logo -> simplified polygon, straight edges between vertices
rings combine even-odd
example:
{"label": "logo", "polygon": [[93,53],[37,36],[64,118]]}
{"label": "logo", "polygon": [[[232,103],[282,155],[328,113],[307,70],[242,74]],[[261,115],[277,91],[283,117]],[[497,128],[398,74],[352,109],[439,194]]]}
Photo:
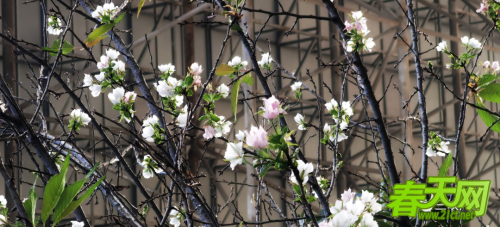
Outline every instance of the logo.
{"label": "logo", "polygon": [[[458,220],[468,220],[482,216],[486,213],[491,185],[491,180],[458,180],[457,177],[434,177],[430,176],[427,184],[418,184],[414,181],[410,180],[403,184],[395,184],[394,189],[394,193],[390,197],[390,203],[386,206],[392,209],[392,214],[394,217],[405,216],[414,217],[418,214],[419,217],[424,220],[443,220],[447,219]],[[434,208],[438,210],[437,205],[442,209],[436,212],[429,212]],[[455,211],[445,208],[455,208]],[[430,187],[435,184],[437,187]]]}

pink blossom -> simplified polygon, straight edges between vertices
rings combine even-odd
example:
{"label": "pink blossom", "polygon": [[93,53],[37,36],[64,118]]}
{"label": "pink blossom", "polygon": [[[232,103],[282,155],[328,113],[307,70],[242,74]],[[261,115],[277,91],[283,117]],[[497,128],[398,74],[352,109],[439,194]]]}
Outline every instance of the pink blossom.
{"label": "pink blossom", "polygon": [[123,101],[126,103],[129,103],[134,102],[137,96],[138,95],[134,92],[130,91],[130,92],[125,93],[123,97]]}
{"label": "pink blossom", "polygon": [[264,107],[260,107],[266,111],[263,113],[263,117],[267,119],[272,119],[276,117],[278,115],[283,113],[287,113],[280,107],[280,102],[273,96],[269,97],[271,98],[265,99],[266,98],[263,99],[264,103]]}
{"label": "pink blossom", "polygon": [[194,75],[193,80],[194,78],[193,85],[196,86],[200,87],[202,85],[201,78],[200,76],[195,76]]}
{"label": "pink blossom", "polygon": [[195,62],[196,63],[193,63],[190,67],[190,71],[193,76],[198,76],[202,73],[203,69],[202,70],[202,65],[199,64]]}
{"label": "pink blossom", "polygon": [[214,137],[215,132],[214,128],[209,125],[207,125],[203,128],[205,128],[205,134],[204,132],[203,137],[207,140],[208,140]]}
{"label": "pink blossom", "polygon": [[344,203],[347,203],[348,202],[355,197],[355,193],[350,191],[352,190],[349,188],[348,190],[344,191],[344,192],[341,196]]}
{"label": "pink blossom", "polygon": [[490,65],[490,61],[485,61],[483,64],[483,68],[488,68]]}
{"label": "pink blossom", "polygon": [[260,149],[264,148],[268,146],[267,135],[267,133],[264,128],[263,129],[261,125],[259,128],[252,126],[250,132],[246,132],[246,141],[247,145],[248,145],[255,148]]}
{"label": "pink blossom", "polygon": [[475,11],[478,13],[484,13],[488,11],[488,4],[486,3],[481,3],[480,8]]}
{"label": "pink blossom", "polygon": [[500,68],[499,62],[497,61],[493,62],[491,65],[491,69],[495,71],[499,70]]}
{"label": "pink blossom", "polygon": [[353,28],[354,30],[354,23],[351,23],[346,21],[345,24],[345,29],[348,31],[346,32],[350,32]]}

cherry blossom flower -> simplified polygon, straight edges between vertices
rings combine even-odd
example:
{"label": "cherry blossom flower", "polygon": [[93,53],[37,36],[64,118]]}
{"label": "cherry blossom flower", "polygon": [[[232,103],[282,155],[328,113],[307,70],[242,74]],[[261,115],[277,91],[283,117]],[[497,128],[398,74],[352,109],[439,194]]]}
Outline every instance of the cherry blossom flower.
{"label": "cherry blossom flower", "polygon": [[307,129],[307,125],[304,121],[304,116],[299,113],[297,113],[297,114],[294,118],[294,119],[298,125],[298,129],[301,130],[305,130]]}
{"label": "cherry blossom flower", "polygon": [[186,127],[188,119],[187,120],[188,116],[187,106],[186,104],[179,115],[178,114],[177,121],[177,125],[182,128]]}
{"label": "cherry blossom flower", "polygon": [[500,70],[500,65],[498,61],[494,61],[491,66],[491,68],[493,71],[497,71]]}
{"label": "cherry blossom flower", "polygon": [[267,147],[269,143],[268,144],[267,137],[267,133],[264,128],[263,129],[261,125],[259,128],[252,126],[250,132],[246,132],[246,141],[247,145],[257,149],[262,149]]}
{"label": "cherry blossom flower", "polygon": [[203,135],[203,137],[206,139],[204,140],[208,140],[214,137],[215,131],[213,127],[209,125],[206,125],[204,126],[205,132]]}
{"label": "cherry blossom flower", "polygon": [[[301,160],[297,160],[298,165],[297,168],[300,175],[299,177],[302,179],[302,185],[305,185],[309,178],[309,176],[308,175],[313,172],[314,168],[312,163],[306,163]],[[298,185],[299,183],[292,170],[292,173],[290,177],[290,181],[295,184]]]}
{"label": "cherry blossom flower", "polygon": [[169,216],[170,216],[170,220],[169,223],[170,225],[174,225],[175,227],[179,227],[181,223],[182,215],[182,214],[178,212],[177,208],[174,205],[174,209],[172,209]]}
{"label": "cherry blossom flower", "polygon": [[48,20],[48,24],[47,31],[49,34],[55,35],[59,35],[62,31],[61,26],[62,28],[62,21],[58,18],[54,16],[49,16],[47,20]]}
{"label": "cherry blossom flower", "polygon": [[475,11],[478,13],[486,13],[488,10],[489,5],[486,3],[481,3],[480,8]]}
{"label": "cherry blossom flower", "polygon": [[175,66],[169,63],[170,64],[159,65],[158,67],[161,72],[166,73],[172,74],[171,73],[175,72]]}
{"label": "cherry blossom flower", "polygon": [[6,198],[4,197],[6,196],[0,195],[0,207],[2,207],[6,208],[7,202]]}
{"label": "cherry blossom flower", "polygon": [[113,105],[119,104],[122,99],[123,99],[125,92],[124,88],[120,87],[113,89],[112,93],[109,93],[108,96],[109,100],[113,103]]}
{"label": "cherry blossom flower", "polygon": [[159,120],[157,116],[154,115],[144,120],[142,125],[144,128],[143,127],[142,137],[143,137],[149,142],[154,142],[154,138],[152,138],[155,132],[154,126],[158,123],[158,119]]}
{"label": "cherry blossom flower", "polygon": [[84,227],[85,226],[84,222],[75,221],[71,221],[72,225],[72,227]]}
{"label": "cherry blossom flower", "polygon": [[264,110],[263,117],[267,119],[273,119],[280,114],[282,114],[286,113],[280,106],[280,102],[273,95],[269,98],[266,99],[266,98],[263,99],[264,103],[264,107],[260,107]]}
{"label": "cherry blossom flower", "polygon": [[448,147],[448,146],[450,142],[445,141],[441,141],[440,144],[436,145],[435,147],[429,146],[428,147],[426,151],[426,155],[432,157],[437,155],[438,156],[444,156],[449,153],[450,153],[451,150]]}
{"label": "cherry blossom flower", "polygon": [[295,91],[299,91],[302,85],[302,82],[300,81],[299,81],[295,82],[295,83],[291,85],[291,90]]}
{"label": "cherry blossom flower", "polygon": [[195,63],[191,63],[193,64],[191,65],[189,70],[193,77],[195,76],[199,76],[202,72],[203,71],[202,66],[202,65],[197,63],[196,61]]}
{"label": "cherry blossom flower", "polygon": [[100,62],[97,63],[98,70],[99,69],[105,69],[109,67],[109,57],[105,55],[102,55],[100,58]]}
{"label": "cherry blossom flower", "polygon": [[474,49],[479,49],[481,48],[481,44],[478,40],[474,38],[470,38],[466,36],[465,36],[461,38],[462,43],[467,46],[469,46]]}
{"label": "cherry blossom flower", "polygon": [[373,42],[373,38],[367,38],[369,39],[365,39],[364,44],[365,44],[365,48],[369,51],[371,52],[373,47],[376,45],[374,41]]}
{"label": "cherry blossom flower", "polygon": [[235,56],[232,60],[228,62],[228,65],[231,66],[238,66],[241,62],[241,58],[239,56]]}
{"label": "cherry blossom flower", "polygon": [[142,162],[138,161],[138,164],[142,166],[143,168],[143,174],[144,178],[148,179],[152,177],[154,177],[154,175],[153,171],[154,171],[158,174],[164,174],[164,171],[158,167],[157,163],[152,159],[150,155],[145,155],[143,160]]}
{"label": "cherry blossom flower", "polygon": [[224,83],[222,84],[217,88],[217,92],[220,94],[221,94],[222,97],[225,98],[229,95],[230,89],[229,91],[229,87],[227,87]]}
{"label": "cherry blossom flower", "polygon": [[440,52],[447,49],[447,42],[445,41],[440,42],[436,47],[436,49],[439,53]]}
{"label": "cherry blossom flower", "polygon": [[101,85],[95,84],[94,84],[90,86],[89,89],[91,91],[91,95],[94,97],[98,97],[101,93],[102,88]]}
{"label": "cherry blossom flower", "polygon": [[125,72],[125,63],[119,60],[116,60],[111,62],[114,63],[113,70],[116,70],[121,72]]}
{"label": "cherry blossom flower", "polygon": [[360,223],[361,226],[366,227],[378,227],[378,223],[374,220],[374,218],[371,214],[367,213],[368,214],[364,214],[362,219]]}
{"label": "cherry blossom flower", "polygon": [[483,64],[483,68],[489,68],[490,66],[490,61],[485,61]]}
{"label": "cherry blossom flower", "polygon": [[113,49],[109,49],[107,50],[106,51],[106,56],[111,59],[114,60],[116,60],[120,54],[119,52]]}
{"label": "cherry blossom flower", "polygon": [[193,85],[199,87],[202,85],[201,78],[200,76],[193,76],[194,82],[193,80]]}
{"label": "cherry blossom flower", "polygon": [[105,72],[101,72],[101,73],[93,76],[100,82],[102,82],[105,78]]}
{"label": "cherry blossom flower", "polygon": [[272,61],[273,59],[270,55],[269,53],[264,53],[263,55],[262,53],[262,57],[261,61],[258,61],[258,65],[260,65],[262,67],[268,66]]}
{"label": "cherry blossom flower", "polygon": [[243,141],[245,138],[245,133],[243,131],[239,130],[239,131],[235,136],[238,140]]}
{"label": "cherry blossom flower", "polygon": [[123,97],[123,101],[128,104],[129,104],[135,101],[135,100],[137,96],[138,95],[134,92],[132,91],[128,91],[130,92],[125,93]]}
{"label": "cherry blossom flower", "polygon": [[92,85],[93,81],[92,77],[90,76],[92,75],[86,74],[84,76],[83,83],[83,87],[90,87]]}
{"label": "cherry blossom flower", "polygon": [[332,226],[339,227],[349,227],[355,223],[358,219],[358,217],[350,213],[345,210],[342,210],[332,218],[331,222],[332,224]]}
{"label": "cherry blossom flower", "polygon": [[70,114],[70,115],[75,122],[79,122],[84,125],[88,125],[88,124],[91,120],[91,119],[88,114],[87,114],[79,109],[74,109]]}
{"label": "cherry blossom flower", "polygon": [[243,143],[241,142],[237,143],[227,143],[227,147],[224,158],[225,160],[230,161],[230,166],[234,171],[235,166],[239,164],[242,164],[244,156],[243,149]]}

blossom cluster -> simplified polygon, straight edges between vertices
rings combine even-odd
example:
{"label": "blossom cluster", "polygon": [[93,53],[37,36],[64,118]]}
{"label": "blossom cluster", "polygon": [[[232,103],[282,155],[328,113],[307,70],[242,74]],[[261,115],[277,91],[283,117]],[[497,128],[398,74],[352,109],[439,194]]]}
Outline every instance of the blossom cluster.
{"label": "blossom cluster", "polygon": [[350,188],[341,195],[341,200],[337,200],[334,206],[330,207],[330,212],[333,214],[330,218],[322,222],[319,226],[328,227],[349,227],[353,226],[358,227],[378,227],[378,223],[374,219],[373,215],[378,212],[381,211],[382,207],[374,196],[374,194],[364,190],[362,191],[361,196],[356,197],[356,193],[352,192]]}
{"label": "blossom cluster", "polygon": [[428,142],[428,146],[426,151],[426,155],[430,157],[439,156],[444,156],[449,153],[450,153],[450,148],[449,150],[448,146],[450,142],[444,141],[442,141],[440,137],[435,133],[434,132],[430,132],[431,137]]}
{"label": "blossom cluster", "polygon": [[300,81],[299,81],[295,82],[295,83],[291,85],[291,90],[295,91],[295,98],[298,99],[300,98],[302,94],[301,89],[303,83]]}
{"label": "blossom cluster", "polygon": [[270,53],[266,53],[262,54],[262,57],[260,61],[258,61],[258,65],[263,69],[269,69],[270,71],[271,67],[271,64],[270,64],[273,60],[273,59],[270,55]]}
{"label": "blossom cluster", "polygon": [[58,18],[55,16],[49,16],[47,20],[48,20],[48,23],[47,32],[52,35],[59,35],[62,31],[62,21]]}
{"label": "blossom cluster", "polygon": [[[301,160],[297,160],[297,168],[300,175],[301,176],[299,176],[302,181],[302,185],[305,185],[309,179],[309,177],[308,175],[313,172],[314,168],[312,163],[305,163],[305,162]],[[299,185],[299,182],[296,177],[292,170],[292,173],[290,177],[290,181],[295,185]]]}
{"label": "blossom cluster", "polygon": [[275,118],[276,117],[281,114],[286,114],[286,112],[282,107],[279,100],[274,97],[274,95],[273,95],[269,98],[263,98],[264,106],[260,108],[263,110],[262,115],[265,118],[270,120]]}
{"label": "blossom cluster", "polygon": [[102,23],[106,23],[110,22],[113,18],[112,18],[115,12],[119,7],[115,6],[113,2],[109,2],[111,3],[106,3],[102,6],[97,6],[95,10],[92,13],[92,17],[100,19]]}
{"label": "blossom cluster", "polygon": [[242,69],[247,67],[248,63],[247,61],[243,61],[242,62],[241,57],[238,56],[234,56],[232,60],[228,62],[228,65],[233,67],[237,70]]}
{"label": "blossom cluster", "polygon": [[346,46],[346,50],[349,52],[365,50],[372,51],[372,48],[376,45],[372,38],[368,38],[366,37],[369,32],[366,22],[368,21],[363,15],[362,11],[354,12],[350,15],[352,22],[345,21],[345,25],[346,35],[351,37]]}
{"label": "blossom cluster", "polygon": [[130,122],[133,117],[135,112],[133,109],[133,105],[137,96],[137,95],[134,91],[125,92],[124,88],[120,87],[113,89],[112,93],[109,93],[108,96],[109,100],[111,101],[113,105],[113,109],[117,110],[119,111],[121,116],[120,121],[124,119],[128,122]]}
{"label": "blossom cluster", "polygon": [[184,213],[185,213],[183,209],[179,210],[175,205],[172,210],[170,212],[170,219],[169,224],[175,226],[175,227],[179,227],[182,222],[183,222],[184,218]]}
{"label": "blossom cluster", "polygon": [[138,160],[138,164],[142,166],[143,168],[143,174],[144,178],[148,179],[154,176],[154,175],[153,171],[158,174],[162,174],[164,173],[162,169],[159,168],[157,163],[152,159],[150,155],[145,155],[143,161]]}
{"label": "blossom cluster", "polygon": [[91,119],[88,114],[87,114],[80,109],[74,109],[70,114],[71,118],[69,122],[70,122],[69,126],[68,127],[72,130],[79,131],[80,126],[84,125],[88,125],[88,124],[91,120]]}
{"label": "blossom cluster", "polygon": [[[266,148],[269,144],[267,137],[267,133],[265,129],[261,126],[257,127],[251,125],[251,129],[249,132],[245,131],[245,132],[240,131],[236,137],[240,140],[245,140],[246,145],[255,149],[262,149]],[[233,143],[227,143],[227,147],[224,158],[225,158],[225,161],[229,161],[232,169],[234,170],[234,167],[239,164],[242,164],[244,159],[243,142]]]}
{"label": "blossom cluster", "polygon": [[339,142],[348,138],[348,137],[344,132],[348,129],[349,123],[349,118],[354,114],[349,101],[343,101],[340,107],[338,103],[335,99],[330,100],[332,101],[326,103],[325,106],[330,112],[333,118],[339,126],[338,133],[337,137],[337,126],[335,125],[331,126],[326,122],[323,129],[325,136],[326,137],[322,140],[325,144],[328,139],[331,141],[335,141],[335,138]]}
{"label": "blossom cluster", "polygon": [[102,55],[100,58],[100,62],[97,63],[97,66],[100,71],[99,74],[94,75],[94,79],[90,74],[85,74],[83,82],[83,86],[89,88],[93,97],[99,97],[100,93],[104,91],[109,87],[110,87],[114,84],[119,84],[122,82],[125,75],[125,64],[122,60],[117,60],[120,54],[118,51],[111,49],[106,50],[106,55]]}
{"label": "blossom cluster", "polygon": [[490,5],[489,0],[483,0],[481,4],[480,3],[480,8],[475,11],[478,13],[487,13],[488,11],[488,9]]}
{"label": "blossom cluster", "polygon": [[158,144],[158,143],[162,142],[162,136],[163,130],[158,123],[159,120],[157,116],[153,116],[148,118],[143,121],[143,125],[142,136],[149,142],[154,142]]}
{"label": "blossom cluster", "polygon": [[[447,41],[443,41],[439,43],[436,47],[437,52],[442,52],[448,55],[452,61],[452,63],[450,63],[446,64],[446,68],[449,69],[457,69],[462,67],[462,65],[468,63],[470,59],[477,55],[472,51],[477,50],[482,48],[482,45],[480,41],[474,38],[470,38],[467,36],[465,36],[461,38],[462,45],[466,48],[467,51],[461,55],[457,57],[452,54],[448,49]],[[497,67],[498,65],[494,66]]]}

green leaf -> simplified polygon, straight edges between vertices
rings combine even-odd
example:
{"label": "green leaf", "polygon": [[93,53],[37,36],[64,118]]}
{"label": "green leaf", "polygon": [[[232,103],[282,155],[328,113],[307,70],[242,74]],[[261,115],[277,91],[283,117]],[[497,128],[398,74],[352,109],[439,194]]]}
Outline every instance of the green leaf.
{"label": "green leaf", "polygon": [[237,120],[237,116],[236,116],[238,100],[239,86],[241,82],[241,80],[237,80],[233,85],[231,93],[231,107],[233,114],[235,118],[235,123]]}
{"label": "green leaf", "polygon": [[270,167],[274,165],[274,163],[272,162],[270,162],[266,164],[260,169],[260,173],[259,174],[260,178],[263,178],[270,168]]}
{"label": "green leaf", "polygon": [[498,76],[491,74],[484,74],[484,75],[480,77],[477,83],[478,87],[481,88],[500,78],[500,76]]}
{"label": "green leaf", "polygon": [[[52,56],[57,56],[58,51],[61,44],[61,40],[60,39],[56,39],[51,47],[43,47],[42,50],[45,51],[50,52],[48,53]],[[74,47],[69,43],[67,41],[63,41],[62,49],[61,53],[64,55],[65,55],[73,51]]]}
{"label": "green leaf", "polygon": [[488,101],[493,102],[500,103],[500,84],[496,83],[494,83],[492,84],[487,85],[480,91],[479,91],[478,95],[482,98]]}
{"label": "green leaf", "polygon": [[76,201],[72,201],[61,214],[57,221],[55,222],[60,222],[62,219],[66,217],[74,211],[85,199],[89,197],[100,184],[103,180],[106,177],[104,176],[103,176],[93,185],[77,200]]}
{"label": "green leaf", "polygon": [[53,213],[52,220],[54,221],[54,225],[56,225],[57,224],[61,214],[64,211],[77,195],[83,186],[86,181],[93,173],[100,164],[99,161],[89,172],[85,177],[85,178],[70,185],[65,188],[54,210],[54,215]]}
{"label": "green leaf", "polygon": [[243,31],[241,27],[237,24],[236,23],[231,26],[231,30],[238,31]]}
{"label": "green leaf", "polygon": [[[487,112],[483,110],[479,109],[477,109],[478,113],[483,121],[487,127],[490,127],[492,124],[498,120],[498,117]],[[498,122],[490,128],[494,131],[496,132],[500,132],[500,122]],[[483,108],[486,108],[482,102],[478,99],[475,100],[477,100],[476,105]]]}
{"label": "green leaf", "polygon": [[186,87],[187,86],[191,86],[193,84],[194,80],[195,79],[191,76],[187,76],[185,80]]}
{"label": "green leaf", "polygon": [[247,84],[251,86],[252,85],[253,85],[254,80],[252,76],[249,74],[245,75],[242,79],[242,82]]}
{"label": "green leaf", "polygon": [[115,25],[121,22],[121,21],[124,17],[126,13],[122,13],[118,18],[113,21],[113,25],[114,23]]}
{"label": "green leaf", "polygon": [[238,227],[242,227],[243,223],[243,221],[241,221]]}
{"label": "green leaf", "polygon": [[[88,47],[90,47],[89,44],[94,42],[95,40],[100,38],[115,26],[115,23],[111,23],[109,24],[105,24],[92,31],[84,42]],[[94,44],[95,46],[95,43]]]}
{"label": "green leaf", "polygon": [[221,64],[216,68],[215,73],[216,75],[221,76],[225,76],[230,74],[234,72],[235,71],[234,68],[226,64]]}
{"label": "green leaf", "polygon": [[452,154],[448,154],[443,163],[439,169],[438,177],[439,176],[446,176],[448,175],[448,171],[451,166],[453,162]]}
{"label": "green leaf", "polygon": [[141,9],[143,6],[145,2],[145,0],[141,0],[138,5],[138,8],[137,17],[138,19]]}
{"label": "green leaf", "polygon": [[293,190],[298,194],[296,195],[301,196],[302,194],[301,189],[299,185],[293,185]]}
{"label": "green leaf", "polygon": [[37,174],[33,185],[31,190],[30,190],[28,199],[25,201],[23,205],[31,222],[36,226],[35,220],[36,206],[37,198],[38,196],[36,192],[35,193],[35,188],[38,177],[38,175]]}
{"label": "green leaf", "polygon": [[68,154],[61,169],[61,173],[55,175],[50,179],[45,188],[43,198],[44,200],[42,208],[42,212],[41,216],[44,227],[48,218],[51,214],[58,202],[64,190],[66,180],[65,178],[69,164],[70,151]]}
{"label": "green leaf", "polygon": [[214,122],[219,122],[220,120],[220,119],[217,115],[210,113],[210,116],[211,120],[216,121]]}

